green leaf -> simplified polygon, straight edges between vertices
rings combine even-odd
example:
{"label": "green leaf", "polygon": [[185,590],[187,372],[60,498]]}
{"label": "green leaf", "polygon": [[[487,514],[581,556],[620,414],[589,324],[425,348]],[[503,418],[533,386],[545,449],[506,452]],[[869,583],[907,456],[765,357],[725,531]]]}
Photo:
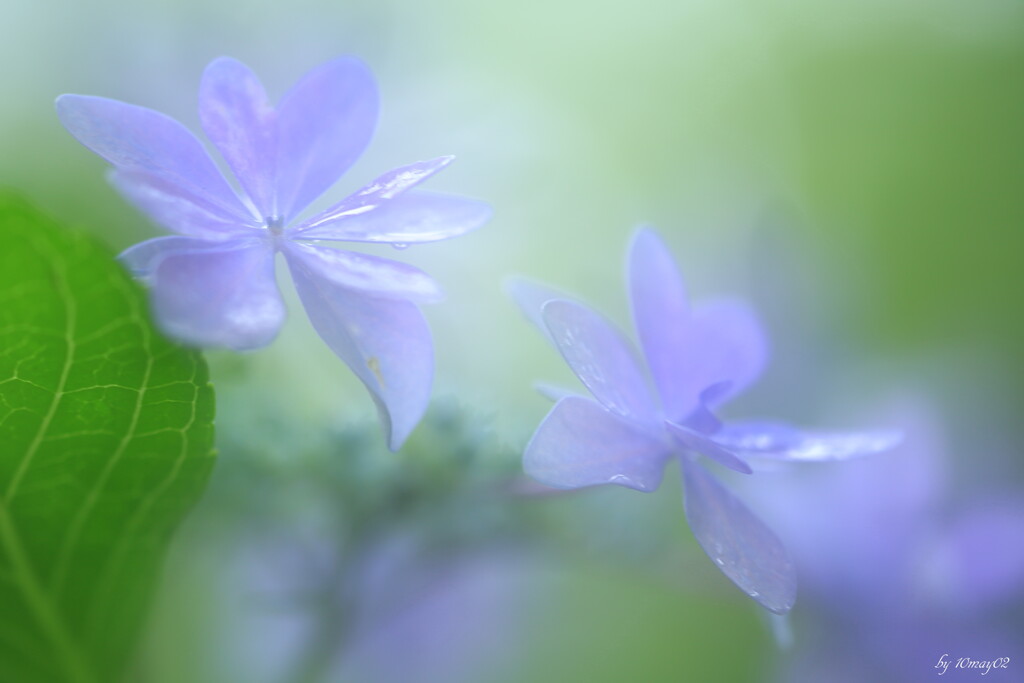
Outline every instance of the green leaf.
{"label": "green leaf", "polygon": [[0,463],[0,683],[64,682],[107,683],[120,679],[128,663],[172,531],[203,492],[212,464],[214,397],[202,356],[166,341],[150,324],[143,294],[108,252],[88,237],[62,228],[14,196],[0,194]]}

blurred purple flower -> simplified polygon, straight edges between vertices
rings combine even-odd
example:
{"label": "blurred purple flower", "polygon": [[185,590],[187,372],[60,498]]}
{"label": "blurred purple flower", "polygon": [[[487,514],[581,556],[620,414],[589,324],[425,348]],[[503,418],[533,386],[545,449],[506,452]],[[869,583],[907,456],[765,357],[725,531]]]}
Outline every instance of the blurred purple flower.
{"label": "blurred purple flower", "polygon": [[469,554],[453,554],[442,560],[413,562],[392,572],[379,564],[368,568],[378,574],[368,579],[363,598],[368,608],[352,636],[351,647],[336,657],[329,681],[372,681],[376,683],[450,683],[516,679],[507,675],[521,667],[522,649],[512,644],[521,643],[533,624],[528,617],[542,609],[551,587],[545,584],[545,565],[524,548],[496,548]]}
{"label": "blurred purple flower", "polygon": [[752,383],[761,372],[767,357],[766,339],[754,314],[740,302],[722,301],[690,308],[680,273],[659,236],[645,228],[635,236],[629,252],[628,279],[634,321],[655,392],[631,343],[609,322],[590,309],[536,284],[516,280],[511,292],[534,323],[549,337],[594,398],[552,392],[558,400],[525,449],[524,468],[529,475],[552,488],[571,488],[610,483],[648,492],[658,488],[666,462],[675,455],[681,461],[686,515],[699,544],[730,580],[764,607],[779,614],[787,613],[795,601],[796,577],[791,561],[775,535],[720,483],[697,464],[697,453],[741,474],[753,472],[745,458],[752,456],[787,461],[824,461],[877,452],[891,447],[899,437],[888,433],[834,434],[807,432],[776,422],[722,423],[712,412]]}
{"label": "blurred purple flower", "polygon": [[[887,457],[850,463],[843,471],[811,470],[780,471],[747,488],[795,556],[805,590],[803,627],[797,634],[797,646],[780,678],[788,683],[828,680],[906,681],[931,679],[938,675],[935,665],[944,655],[953,662],[948,673],[957,676],[956,661],[963,657],[989,661],[1006,656],[1016,661],[1022,653],[1018,632],[1024,593],[1024,550],[1018,540],[1024,525],[1024,506],[1018,493],[993,495],[987,486],[984,499],[971,504],[960,514],[950,514],[946,492],[950,479],[941,426],[924,404],[903,400],[890,411],[903,427],[908,438]],[[1009,673],[994,670],[995,680]],[[808,515],[806,510],[820,510],[824,514]],[[978,670],[963,675],[978,676]]]}
{"label": "blurred purple flower", "polygon": [[284,538],[257,538],[226,545],[216,591],[222,622],[208,634],[204,653],[218,669],[234,672],[236,679],[255,682],[288,680],[450,683],[502,678],[494,673],[516,666],[517,649],[508,644],[521,641],[528,628],[527,615],[542,604],[547,590],[543,563],[521,548],[497,547],[432,555],[419,545],[421,538],[382,536],[377,542],[358,549],[336,547],[337,538],[322,539],[290,533]]}
{"label": "blurred purple flower", "polygon": [[275,254],[282,251],[301,299],[316,331],[367,387],[379,408],[391,448],[398,449],[422,415],[428,401],[433,371],[433,351],[429,329],[416,304],[439,300],[441,291],[430,277],[414,267],[383,258],[320,246],[319,239],[390,244],[396,247],[454,237],[481,226],[491,214],[485,203],[411,189],[449,164],[453,157],[441,157],[394,169],[325,211],[300,222],[294,219],[353,164],[369,142],[377,119],[378,95],[369,68],[354,58],[337,58],[309,72],[274,107],[254,73],[236,59],[219,58],[206,67],[199,90],[199,113],[203,129],[237,177],[239,192],[226,181],[200,142],[177,121],[152,110],[100,97],[63,94],[55,103],[62,123],[81,143],[114,165],[110,181],[128,200],[176,235],[148,240],[125,251],[120,258],[152,287],[152,305],[157,322],[170,335],[195,346],[255,349],[273,341],[286,314],[274,277]]}

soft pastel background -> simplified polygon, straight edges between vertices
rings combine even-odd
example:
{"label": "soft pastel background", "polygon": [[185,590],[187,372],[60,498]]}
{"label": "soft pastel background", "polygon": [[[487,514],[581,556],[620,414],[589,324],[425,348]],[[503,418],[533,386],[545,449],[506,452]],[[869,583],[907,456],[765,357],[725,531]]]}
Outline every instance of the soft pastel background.
{"label": "soft pastel background", "polygon": [[[531,390],[531,379],[570,382],[568,371],[502,293],[502,277],[518,272],[575,292],[624,323],[628,321],[622,274],[625,245],[636,223],[654,223],[678,257],[695,297],[736,294],[755,301],[773,338],[774,362],[763,381],[733,408],[738,415],[775,415],[808,425],[843,427],[902,423],[914,437],[907,446],[930,464],[896,472],[857,473],[859,494],[809,500],[805,516],[844,519],[881,508],[847,562],[877,572],[871,541],[898,514],[914,518],[901,549],[928,558],[981,507],[1019,504],[1024,478],[1019,416],[1024,405],[1024,7],[1018,0],[861,2],[660,0],[607,5],[584,2],[265,2],[0,0],[5,39],[0,44],[0,184],[20,190],[46,211],[95,234],[117,251],[156,232],[104,183],[102,162],[82,148],[58,125],[51,102],[63,91],[103,95],[164,110],[197,130],[196,89],[204,64],[224,53],[248,62],[278,96],[307,69],[337,54],[356,54],[370,64],[379,79],[384,111],[372,146],[326,201],[397,165],[446,153],[458,158],[431,186],[492,201],[496,218],[479,233],[394,254],[431,272],[448,291],[448,301],[427,311],[438,344],[436,395],[465,406],[492,436],[494,458],[514,459],[548,405]],[[685,526],[674,471],[654,496],[613,489],[540,502],[541,521],[570,551],[526,559],[507,547],[470,562],[452,581],[469,592],[438,597],[429,623],[455,620],[476,625],[433,648],[482,655],[493,681],[768,680],[786,668],[764,616],[701,557]],[[221,519],[245,448],[232,447],[252,425],[273,416],[264,456],[293,477],[306,460],[289,461],[320,431],[372,421],[373,406],[360,385],[316,337],[291,293],[292,317],[274,346],[242,357],[211,353],[223,444],[206,517],[201,509],[181,534],[147,656],[168,680],[232,680],[220,670],[286,637],[271,629],[239,631],[239,601],[219,603],[225,578],[207,518]],[[818,596],[809,590],[795,609],[794,652],[801,652],[802,627],[847,638],[852,654],[820,657],[840,668],[857,659],[856,630],[821,606],[852,585],[843,581]],[[311,499],[300,485],[262,490],[281,524],[284,543],[310,531]],[[992,565],[1013,567],[1024,529],[1012,514],[998,533],[982,523],[970,534]],[[906,645],[907,680],[932,678],[934,658],[960,642],[942,632],[916,649]],[[1020,627],[1019,580],[995,600],[1000,624]],[[750,503],[781,526],[794,517],[761,494]],[[1000,657],[996,637],[953,656]],[[910,597],[899,591],[873,615],[884,622]],[[940,467],[945,478],[922,495],[914,487]],[[500,643],[474,643],[471,632],[493,629]],[[836,548],[810,543],[811,564]],[[181,605],[225,612],[208,620]],[[237,571],[267,564],[257,553]],[[954,627],[963,609],[944,605]],[[318,455],[344,462],[344,451]]]}

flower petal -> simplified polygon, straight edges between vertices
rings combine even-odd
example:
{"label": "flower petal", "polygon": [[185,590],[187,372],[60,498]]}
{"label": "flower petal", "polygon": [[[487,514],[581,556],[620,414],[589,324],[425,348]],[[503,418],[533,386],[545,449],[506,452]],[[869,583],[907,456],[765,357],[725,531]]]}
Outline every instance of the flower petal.
{"label": "flower petal", "polygon": [[183,197],[193,204],[203,207],[216,207],[217,212],[235,218],[241,223],[251,221],[251,217],[197,139],[180,123],[154,110],[100,97],[73,95],[61,95],[56,102],[58,116],[70,133],[84,145],[122,171],[144,174],[151,179],[158,179],[163,191]]}
{"label": "flower petal", "polygon": [[740,393],[758,378],[766,363],[768,355],[767,340],[759,320],[752,310],[743,302],[727,300],[702,303],[694,308],[691,325],[692,336],[686,348],[690,370],[687,375],[691,382],[689,391],[699,396],[704,389],[716,384],[729,383],[726,389],[709,398],[709,405],[713,407]]}
{"label": "flower petal", "polygon": [[686,379],[692,368],[687,352],[692,334],[689,329],[690,311],[684,282],[668,250],[657,234],[648,227],[636,232],[629,250],[627,270],[634,323],[653,379],[661,397],[666,414],[672,419],[683,420],[698,406],[698,398],[688,381],[680,382],[680,378]]}
{"label": "flower petal", "polygon": [[589,398],[569,396],[558,401],[541,424],[527,446],[524,455],[524,469],[528,475],[546,485],[558,488],[572,488],[611,483],[642,491],[652,491],[659,487],[669,450],[663,442]]}
{"label": "flower petal", "polygon": [[751,474],[753,471],[749,465],[732,452],[703,434],[687,427],[670,422],[666,422],[669,431],[682,447],[705,456],[732,470],[745,474]]}
{"label": "flower petal", "polygon": [[352,58],[339,58],[326,63],[308,73],[282,99],[277,109],[276,190],[277,212],[286,223],[333,184],[357,159],[370,141],[376,122],[378,110],[378,97],[375,82],[368,68],[359,60]]}
{"label": "flower petal", "polygon": [[644,423],[656,420],[657,410],[632,345],[615,327],[597,313],[578,303],[562,300],[552,300],[543,305],[543,317],[555,343],[575,374],[604,406],[625,417]]}
{"label": "flower petal", "polygon": [[200,248],[173,248],[185,246],[183,242],[173,243],[174,238],[166,238],[158,246],[155,239],[137,247],[140,251],[126,256],[142,261],[142,247],[158,252],[165,247],[166,253],[150,256],[153,312],[160,327],[171,336],[190,344],[203,347],[225,347],[237,350],[255,349],[270,343],[276,335],[284,319],[285,309],[274,280],[274,250],[263,240],[235,240],[219,243],[208,243]]}
{"label": "flower petal", "polygon": [[377,178],[372,182],[328,209],[295,227],[295,232],[301,232],[308,228],[316,227],[354,215],[364,213],[397,196],[422,182],[444,168],[454,160],[454,156],[443,156],[393,169]]}
{"label": "flower petal", "polygon": [[183,235],[203,238],[207,240],[221,240],[244,236],[259,227],[252,218],[241,218],[203,200],[160,177],[140,172],[115,170],[108,173],[108,180],[123,197],[164,228]]}
{"label": "flower petal", "polygon": [[[132,246],[121,253],[118,258],[135,277],[142,279],[147,279],[151,277],[156,267],[165,256],[176,253],[207,250],[217,245],[207,240],[177,236],[166,236],[148,240]],[[223,244],[229,248],[235,244],[231,242]]]}
{"label": "flower petal", "polygon": [[480,201],[456,196],[418,191],[413,191],[376,204],[369,204],[363,209],[333,217],[329,215],[333,209],[310,220],[307,227],[299,226],[297,237],[304,239],[316,239],[409,244],[442,240],[462,235],[480,227],[490,218],[492,211],[489,205]]}
{"label": "flower petal", "polygon": [[684,458],[682,467],[685,492],[685,508],[690,527],[701,546],[724,574],[743,591],[764,607],[777,614],[785,614],[793,607],[796,595],[796,574],[795,569],[780,541],[748,508],[699,466]]}
{"label": "flower petal", "polygon": [[731,386],[729,382],[722,382],[713,385],[701,392],[697,407],[690,414],[683,425],[702,434],[713,434],[721,429],[722,422],[711,410],[709,406],[715,403],[728,392]]}
{"label": "flower petal", "polygon": [[757,318],[744,303],[731,301],[719,301],[700,305],[695,308],[691,317],[671,375],[656,377],[666,405],[666,415],[673,421],[687,423],[694,419],[695,411],[714,408],[739,393],[759,375],[767,360],[767,343]]}
{"label": "flower petal", "polygon": [[398,450],[422,416],[429,402],[433,371],[433,348],[429,329],[421,313],[415,305],[406,301],[376,297],[344,286],[309,265],[309,259],[296,258],[293,251],[285,253],[297,290],[313,326],[324,341],[352,370],[368,389],[378,408],[391,450]]}
{"label": "flower petal", "polygon": [[277,215],[274,205],[274,179],[276,164],[277,115],[262,85],[256,76],[247,66],[232,58],[222,57],[210,62],[203,74],[199,92],[199,116],[206,135],[222,154],[262,217]]}
{"label": "flower petal", "polygon": [[715,441],[726,448],[768,458],[791,461],[827,461],[840,460],[883,452],[897,446],[902,440],[902,433],[891,430],[884,430],[857,432],[822,432],[804,431],[782,423],[772,422],[746,422],[726,425],[712,437]]}
{"label": "flower petal", "polygon": [[689,309],[683,280],[665,245],[651,229],[642,229],[634,237],[629,256],[629,281],[634,320],[645,355],[668,418],[682,423],[700,406],[700,393],[712,385],[729,382],[729,391],[720,392],[711,403],[712,407],[739,393],[758,377],[767,359],[767,343],[759,322],[750,309],[738,302],[721,301]]}
{"label": "flower petal", "polygon": [[380,297],[403,299],[424,303],[440,301],[444,296],[436,282],[424,272],[407,264],[366,254],[293,242],[284,242],[283,248],[287,258],[301,261],[305,268],[319,278],[328,280],[339,286]]}

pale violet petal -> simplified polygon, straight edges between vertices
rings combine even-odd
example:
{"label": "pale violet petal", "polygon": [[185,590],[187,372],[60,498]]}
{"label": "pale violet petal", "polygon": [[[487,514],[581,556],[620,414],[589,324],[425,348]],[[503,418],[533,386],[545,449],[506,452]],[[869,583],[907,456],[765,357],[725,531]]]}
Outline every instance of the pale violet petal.
{"label": "pale violet petal", "polygon": [[354,58],[344,57],[327,62],[308,73],[283,97],[277,109],[277,141],[275,179],[277,213],[286,223],[336,182],[361,154],[370,141],[378,115],[378,94],[372,74],[362,62]]}
{"label": "pale violet petal", "polygon": [[203,74],[199,92],[199,116],[206,135],[223,156],[262,217],[269,217],[277,214],[274,205],[274,180],[276,164],[276,148],[277,114],[258,78],[247,66],[232,58],[222,57],[210,62]]}
{"label": "pale violet petal", "polygon": [[367,212],[396,197],[425,180],[444,168],[454,160],[454,156],[444,156],[396,168],[378,177],[372,182],[328,209],[296,226],[295,232],[300,233],[311,228],[325,227],[332,222],[340,222],[349,217]]}
{"label": "pale violet petal", "polygon": [[687,353],[693,336],[690,330],[690,309],[684,282],[668,250],[658,235],[648,227],[636,232],[629,249],[627,269],[631,305],[635,327],[654,382],[659,392],[666,415],[675,420],[684,420],[698,405],[698,395],[688,380],[693,368]]}
{"label": "pale violet petal", "polygon": [[643,491],[654,491],[660,484],[669,450],[666,444],[639,426],[611,412],[590,398],[570,396],[560,399],[540,425],[527,446],[524,455],[524,468],[527,474],[542,483],[557,488],[572,488],[611,483]]}
{"label": "pale violet petal", "polygon": [[711,410],[709,406],[717,401],[730,390],[731,383],[723,382],[711,386],[700,393],[699,401],[696,409],[692,411],[686,420],[681,424],[702,434],[708,435],[713,434],[722,428],[722,422]]}
{"label": "pale violet petal", "polygon": [[786,424],[775,422],[742,422],[729,424],[713,435],[715,441],[727,448],[754,456],[781,460],[810,462],[842,460],[887,451],[899,445],[903,438],[900,432],[892,430],[883,430],[852,432],[822,432],[801,430]]}
{"label": "pale violet petal", "polygon": [[158,324],[167,334],[186,343],[201,347],[223,347],[239,350],[259,348],[271,342],[279,330],[285,315],[285,309],[274,279],[274,250],[264,240],[233,240],[220,243],[208,243],[205,247],[170,250],[158,257],[149,275],[153,313]]}
{"label": "pale violet petal", "polygon": [[711,385],[728,383],[728,390],[719,392],[707,405],[713,407],[740,393],[759,377],[767,361],[768,353],[767,339],[759,320],[752,310],[743,302],[730,300],[719,300],[694,306],[691,321],[691,336],[685,348],[688,370],[679,379],[687,394],[698,396]]}
{"label": "pale violet petal", "polygon": [[288,258],[301,260],[307,270],[318,278],[330,281],[339,286],[380,297],[403,299],[423,303],[440,301],[443,297],[441,290],[435,281],[421,270],[403,263],[366,254],[293,242],[285,242],[283,248]]}
{"label": "pale violet petal", "polygon": [[489,205],[480,201],[457,196],[419,191],[412,191],[375,205],[371,205],[363,211],[347,214],[335,219],[325,219],[314,217],[308,227],[300,227],[296,236],[302,239],[315,239],[387,243],[403,245],[436,241],[463,235],[482,226],[490,218],[492,211]]}
{"label": "pale violet petal", "polygon": [[790,425],[780,422],[756,420],[752,421],[734,421],[724,426],[715,436],[716,440],[729,447],[744,451],[763,453],[781,452],[799,443],[804,435],[800,430]]}
{"label": "pale violet petal", "polygon": [[526,317],[545,337],[557,349],[557,345],[551,335],[543,316],[543,307],[548,301],[559,299],[571,301],[573,298],[556,289],[529,279],[517,276],[508,278],[504,284],[504,289],[507,295],[515,302]]}
{"label": "pale violet petal", "polygon": [[[148,240],[132,246],[125,250],[118,256],[118,260],[137,278],[146,279],[150,278],[157,265],[165,256],[176,253],[207,250],[216,246],[212,241],[180,236],[165,236]],[[223,244],[229,249],[240,245],[232,240]],[[247,241],[240,244],[248,244]]]}
{"label": "pale violet petal", "polygon": [[722,300],[698,305],[693,309],[674,362],[670,370],[673,374],[654,377],[666,402],[666,414],[671,420],[681,423],[688,423],[696,412],[712,409],[739,393],[759,376],[767,360],[767,341],[759,322],[751,309],[741,302]]}
{"label": "pale violet petal", "polygon": [[153,110],[101,97],[74,95],[61,95],[56,102],[57,113],[62,123],[77,140],[121,171],[144,174],[162,181],[164,193],[174,188],[173,193],[186,198],[197,206],[216,207],[221,212],[244,223],[252,218],[198,140],[183,126],[172,118]]}
{"label": "pale violet petal", "polygon": [[687,302],[683,280],[669,252],[658,236],[651,229],[642,229],[635,236],[629,252],[629,272],[630,294],[635,324],[654,382],[658,389],[667,417],[682,423],[701,405],[701,392],[714,384],[729,383],[730,388],[708,404],[712,407],[739,393],[758,377],[767,359],[767,343],[759,321],[749,308],[739,302],[721,301],[690,308]]}
{"label": "pale violet petal", "polygon": [[753,470],[750,466],[731,451],[717,443],[707,436],[687,427],[670,422],[666,422],[667,428],[679,445],[686,449],[705,456],[732,470],[745,474],[751,474]]}
{"label": "pale violet petal", "polygon": [[123,197],[164,228],[182,235],[202,238],[208,240],[220,240],[242,237],[260,227],[252,217],[243,218],[225,211],[218,206],[207,203],[202,199],[159,177],[144,173],[112,169],[108,176],[109,182]]}
{"label": "pale violet petal", "polygon": [[795,568],[778,538],[748,508],[698,465],[683,457],[683,476],[685,495],[685,508],[690,527],[701,546],[722,572],[745,593],[767,609],[777,614],[787,614],[795,602],[797,582]]}
{"label": "pale violet petal", "polygon": [[561,300],[552,300],[543,305],[543,317],[554,341],[574,373],[604,406],[625,417],[647,423],[654,421],[658,412],[637,357],[630,343],[612,324],[595,312],[578,303]]}
{"label": "pale violet petal", "polygon": [[368,389],[378,408],[391,450],[397,451],[419,421],[428,405],[433,375],[433,348],[429,328],[415,304],[405,301],[373,296],[341,285],[309,266],[307,259],[296,258],[293,251],[285,253],[297,290],[312,324],[323,340],[352,370]]}

